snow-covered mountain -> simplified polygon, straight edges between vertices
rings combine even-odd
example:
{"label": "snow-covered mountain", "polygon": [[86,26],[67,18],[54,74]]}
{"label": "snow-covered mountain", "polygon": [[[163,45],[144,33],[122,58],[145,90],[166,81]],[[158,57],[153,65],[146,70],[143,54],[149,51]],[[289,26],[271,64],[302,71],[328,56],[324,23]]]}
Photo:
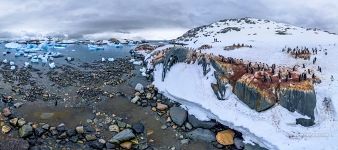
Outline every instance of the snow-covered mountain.
{"label": "snow-covered mountain", "polygon": [[[204,26],[192,29],[177,39],[176,42],[185,44],[190,50],[200,52],[204,54],[213,54],[213,56],[220,56],[229,57],[247,62],[263,63],[269,66],[273,64],[281,67],[290,68],[297,66],[297,71],[306,73],[309,69],[321,82],[313,83],[316,100],[314,126],[307,127],[296,124],[296,119],[302,117],[307,117],[296,112],[292,112],[286,109],[277,103],[270,109],[260,112],[251,109],[244,103],[232,92],[228,92],[225,101],[219,101],[209,84],[217,82],[213,73],[216,69],[210,66],[211,71],[204,76],[202,66],[197,64],[178,63],[172,66],[162,82],[163,65],[159,64],[155,65],[154,77],[154,84],[164,93],[168,96],[182,103],[186,106],[190,113],[204,120],[211,119],[215,119],[233,128],[242,132],[246,142],[255,142],[270,149],[337,149],[338,133],[337,117],[336,112],[338,105],[338,65],[337,61],[338,55],[338,36],[332,33],[315,29],[307,29],[286,24],[265,20],[250,18],[244,18],[240,19],[232,19],[224,20]],[[173,45],[168,45],[162,48],[159,48],[147,56],[148,60],[159,59],[163,53],[157,53],[165,48],[175,47]],[[304,59],[299,56],[298,50],[309,50],[308,56]],[[296,52],[292,52],[295,48]]]}

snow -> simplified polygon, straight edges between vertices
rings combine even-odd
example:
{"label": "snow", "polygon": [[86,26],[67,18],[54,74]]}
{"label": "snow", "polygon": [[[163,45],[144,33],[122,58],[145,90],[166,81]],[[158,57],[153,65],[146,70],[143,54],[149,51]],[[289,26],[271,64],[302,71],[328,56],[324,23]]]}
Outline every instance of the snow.
{"label": "snow", "polygon": [[103,62],[107,61],[106,60],[106,59],[102,57],[101,60]]}
{"label": "snow", "polygon": [[30,64],[29,62],[25,62],[24,65],[25,68],[28,68]]}
{"label": "snow", "polygon": [[16,49],[21,48],[21,45],[17,43],[13,42],[11,42],[6,44],[5,43],[5,47],[11,49]]}
{"label": "snow", "polygon": [[[315,119],[315,125],[311,127],[303,127],[295,123],[296,118],[305,117],[297,113],[293,113],[278,105],[266,111],[259,113],[251,109],[243,103],[231,92],[228,93],[228,99],[224,101],[218,100],[211,88],[210,84],[216,82],[213,73],[213,69],[204,77],[202,67],[195,64],[178,63],[171,68],[163,82],[162,81],[162,64],[155,66],[154,77],[154,85],[163,93],[167,96],[183,104],[190,113],[203,120],[215,119],[222,123],[243,133],[245,142],[255,142],[267,148],[272,149],[337,149],[336,143],[338,140],[338,135],[337,116],[335,111],[338,107],[338,80],[331,81],[331,74],[334,78],[338,78],[338,65],[336,60],[338,56],[337,48],[338,36],[320,31],[308,30],[280,23],[260,21],[252,19],[258,23],[252,24],[240,23],[228,21],[227,23],[221,22],[212,24],[204,30],[199,32],[196,37],[186,42],[187,47],[197,48],[204,44],[212,45],[213,49],[202,50],[202,53],[206,53],[241,59],[248,61],[259,62],[263,62],[270,65],[275,64],[281,66],[293,67],[295,65],[299,65],[306,64],[306,69],[310,68],[315,70],[318,66],[322,67],[322,73],[316,71],[316,75],[320,77],[322,83],[315,85],[317,100]],[[309,48],[327,49],[328,55],[325,55],[323,51],[318,52],[318,55],[312,56],[311,60],[317,56],[317,63],[312,65],[312,61],[307,61],[293,58],[281,50],[286,46],[293,48],[297,46],[305,46]],[[237,43],[251,44],[254,48],[243,48],[227,51],[223,50],[224,47]],[[216,32],[226,27],[240,27],[242,31],[232,31],[224,34]],[[326,96],[332,100],[332,109],[328,110],[324,108],[323,101]],[[291,28],[287,30],[288,35],[277,35],[276,30],[284,29]],[[214,42],[212,38],[217,38],[219,42]],[[146,58],[152,59],[150,54]],[[206,37],[202,34],[211,34]]]}
{"label": "snow", "polygon": [[15,66],[11,66],[10,69],[11,70],[15,70],[17,68]]}
{"label": "snow", "polygon": [[7,61],[9,60],[5,59],[4,58],[3,63],[7,64],[9,62]]}

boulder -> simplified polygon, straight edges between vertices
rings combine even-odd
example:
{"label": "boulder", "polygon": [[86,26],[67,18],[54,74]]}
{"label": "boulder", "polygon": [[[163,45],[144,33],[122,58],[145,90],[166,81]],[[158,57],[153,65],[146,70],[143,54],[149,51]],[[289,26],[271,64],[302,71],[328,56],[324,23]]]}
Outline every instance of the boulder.
{"label": "boulder", "polygon": [[135,90],[141,93],[145,92],[144,91],[144,86],[142,84],[138,83],[135,87]]}
{"label": "boulder", "polygon": [[170,110],[170,116],[173,122],[178,125],[181,126],[182,126],[185,121],[187,117],[187,111],[180,107],[173,106],[175,107],[171,107]]}
{"label": "boulder", "polygon": [[234,131],[233,131],[229,129],[227,130],[221,131],[217,133],[216,138],[217,142],[223,145],[225,145],[225,146],[234,144],[234,135],[235,135]]}
{"label": "boulder", "polygon": [[194,130],[187,133],[186,136],[191,139],[195,140],[199,140],[203,141],[210,142],[216,141],[215,134],[211,131],[207,129],[198,128]]}
{"label": "boulder", "polygon": [[210,121],[202,121],[198,120],[195,116],[191,115],[188,115],[188,120],[191,125],[196,128],[200,128],[209,129],[213,128],[216,124],[216,122]]}
{"label": "boulder", "polygon": [[33,133],[33,129],[31,125],[25,124],[27,125],[23,125],[19,130],[19,136],[22,138],[26,138],[32,135]]}
{"label": "boulder", "polygon": [[122,131],[117,134],[116,135],[112,137],[111,141],[115,141],[122,142],[135,138],[135,136],[132,130],[130,129],[126,129]]}
{"label": "boulder", "polygon": [[90,141],[88,144],[91,148],[96,149],[103,149],[105,145],[105,144],[98,142],[100,141],[94,140],[96,141]]}

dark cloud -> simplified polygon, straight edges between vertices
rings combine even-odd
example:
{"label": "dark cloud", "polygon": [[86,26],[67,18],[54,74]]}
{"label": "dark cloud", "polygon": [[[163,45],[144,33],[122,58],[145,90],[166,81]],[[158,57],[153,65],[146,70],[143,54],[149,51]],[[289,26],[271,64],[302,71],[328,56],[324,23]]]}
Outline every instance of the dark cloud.
{"label": "dark cloud", "polygon": [[[5,0],[0,2],[0,37],[19,35],[35,32],[44,34],[50,32],[67,33],[71,37],[76,38],[80,38],[86,35],[96,35],[98,34],[111,36],[112,33],[131,35],[137,32],[145,31],[153,29],[164,29],[169,32],[172,28],[174,32],[181,32],[190,28],[210,23],[227,18],[250,17],[269,19],[306,27],[316,27],[335,32],[338,28],[336,25],[338,22],[338,3],[330,0],[282,0],[278,1],[272,0],[176,0],[83,0],[55,0],[51,1],[41,0]],[[158,37],[166,37],[166,33]],[[143,36],[138,34],[132,36]],[[157,34],[162,34],[159,30]]]}

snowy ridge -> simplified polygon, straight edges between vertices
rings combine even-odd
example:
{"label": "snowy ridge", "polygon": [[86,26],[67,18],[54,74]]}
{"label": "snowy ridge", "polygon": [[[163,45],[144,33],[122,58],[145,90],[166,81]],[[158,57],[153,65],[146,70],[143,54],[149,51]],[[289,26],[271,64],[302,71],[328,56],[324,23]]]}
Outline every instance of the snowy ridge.
{"label": "snowy ridge", "polygon": [[[215,119],[240,131],[242,131],[246,140],[256,142],[270,149],[337,149],[338,133],[336,109],[338,108],[338,66],[337,62],[338,54],[337,50],[338,36],[330,33],[318,30],[310,30],[280,23],[264,20],[245,18],[246,19],[228,20],[220,21],[207,26],[191,30],[177,40],[188,45],[186,47],[197,49],[203,45],[208,44],[213,48],[201,50],[202,53],[206,53],[241,59],[248,61],[265,63],[270,65],[275,64],[281,66],[292,67],[296,65],[302,66],[305,63],[307,69],[312,69],[322,82],[315,85],[316,97],[317,99],[315,119],[315,125],[311,127],[303,127],[295,123],[296,118],[305,117],[297,113],[293,113],[278,105],[266,111],[259,113],[251,109],[243,103],[231,92],[227,93],[228,99],[224,101],[219,101],[211,89],[210,84],[216,82],[211,70],[206,76],[203,77],[202,68],[196,64],[190,64],[180,63],[173,66],[168,73],[164,81],[161,81],[162,69],[161,65],[155,66],[154,79],[154,83],[162,92],[186,105],[198,106],[207,112],[208,117]],[[320,50],[317,55],[312,55],[310,60],[296,59],[281,50],[285,47],[289,47],[293,48],[298,47],[318,48]],[[238,43],[242,43],[252,45],[252,48],[246,47],[227,51],[223,50],[225,46],[230,46]],[[311,63],[314,57],[318,58],[316,64]],[[324,98],[332,99],[328,105]],[[322,72],[317,71],[318,66],[322,67]],[[331,75],[335,78],[332,82]]]}

